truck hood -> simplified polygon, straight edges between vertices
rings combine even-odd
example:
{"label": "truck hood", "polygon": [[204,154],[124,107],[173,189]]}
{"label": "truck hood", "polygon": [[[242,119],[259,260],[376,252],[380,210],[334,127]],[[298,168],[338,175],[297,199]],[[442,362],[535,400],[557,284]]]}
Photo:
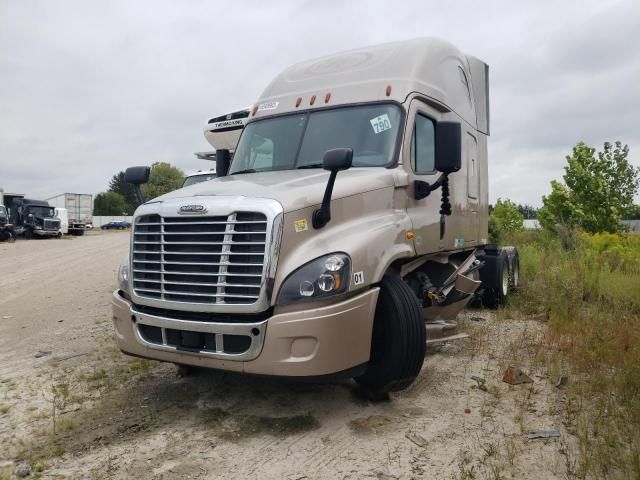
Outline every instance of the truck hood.
{"label": "truck hood", "polygon": [[[231,175],[193,185],[158,197],[150,202],[164,201],[201,196],[238,196],[266,198],[278,201],[286,213],[321,203],[330,173],[321,169],[310,170],[287,170]],[[333,192],[332,200],[383,188],[394,186],[394,170],[378,167],[370,168],[354,168],[338,173]]]}

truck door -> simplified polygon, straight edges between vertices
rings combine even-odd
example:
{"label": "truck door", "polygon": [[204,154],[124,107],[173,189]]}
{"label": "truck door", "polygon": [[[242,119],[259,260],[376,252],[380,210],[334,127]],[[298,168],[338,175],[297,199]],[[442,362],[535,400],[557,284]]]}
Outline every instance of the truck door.
{"label": "truck door", "polygon": [[425,254],[439,251],[444,248],[444,243],[440,238],[440,190],[435,191],[425,198],[416,201],[414,194],[414,180],[421,180],[433,184],[441,175],[435,171],[435,124],[441,114],[419,100],[413,100],[410,105],[404,139],[403,158],[405,170],[409,176],[409,187],[407,191],[407,211],[412,221],[414,234],[414,246],[417,254]]}
{"label": "truck door", "polygon": [[471,133],[467,132],[466,137],[466,158],[467,180],[467,203],[468,207],[465,213],[468,217],[470,228],[465,229],[465,243],[469,244],[473,244],[478,241],[480,224],[479,223],[479,194],[480,178],[477,140]]}

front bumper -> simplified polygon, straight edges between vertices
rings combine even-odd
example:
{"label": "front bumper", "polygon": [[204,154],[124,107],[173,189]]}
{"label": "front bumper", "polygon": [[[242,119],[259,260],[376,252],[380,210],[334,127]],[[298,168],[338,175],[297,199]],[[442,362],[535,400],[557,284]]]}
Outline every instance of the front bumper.
{"label": "front bumper", "polygon": [[58,230],[39,230],[33,229],[32,231],[33,235],[40,236],[57,236],[59,232]]}
{"label": "front bumper", "polygon": [[[157,360],[202,367],[258,374],[282,376],[317,376],[328,375],[356,367],[369,361],[373,320],[379,290],[375,288],[348,299],[325,307],[307,308],[301,304],[299,309],[279,313],[277,307],[272,316],[258,323],[223,323],[177,319],[138,312],[133,305],[116,291],[112,296],[113,318],[118,346],[125,353]],[[194,332],[210,335],[212,346],[198,351],[172,346],[167,334],[175,331]],[[221,339],[228,335],[250,336],[251,342],[249,348],[240,353],[226,353]],[[144,333],[149,327],[162,329],[162,335],[151,341]]]}

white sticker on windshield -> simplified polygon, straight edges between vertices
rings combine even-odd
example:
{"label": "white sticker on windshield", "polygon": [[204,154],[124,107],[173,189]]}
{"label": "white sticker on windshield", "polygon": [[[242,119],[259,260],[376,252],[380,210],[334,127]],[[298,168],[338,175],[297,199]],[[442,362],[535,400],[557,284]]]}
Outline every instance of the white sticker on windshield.
{"label": "white sticker on windshield", "polygon": [[382,132],[392,128],[390,120],[388,114],[384,113],[386,114],[381,115],[370,120],[372,126],[375,134],[378,134]]}

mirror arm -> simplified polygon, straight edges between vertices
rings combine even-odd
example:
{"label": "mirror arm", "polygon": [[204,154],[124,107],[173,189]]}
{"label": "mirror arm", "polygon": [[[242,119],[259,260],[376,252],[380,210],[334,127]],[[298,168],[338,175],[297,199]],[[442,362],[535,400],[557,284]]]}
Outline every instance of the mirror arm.
{"label": "mirror arm", "polygon": [[144,202],[144,196],[142,192],[141,188],[139,184],[133,184],[134,193],[138,204],[137,206],[141,206]]}
{"label": "mirror arm", "polygon": [[325,226],[331,219],[330,203],[331,201],[332,192],[338,171],[336,170],[332,170],[324,194],[321,207],[313,212],[312,220],[312,224],[315,229],[319,229]]}
{"label": "mirror arm", "polygon": [[428,182],[417,180],[414,183],[415,190],[414,194],[415,200],[420,200],[425,198],[430,195],[431,192],[437,189],[442,186],[443,180],[447,174],[443,173],[433,184],[429,184]]}
{"label": "mirror arm", "polygon": [[449,184],[448,173],[443,173],[432,185],[425,181],[417,180],[414,183],[414,196],[417,201],[425,198],[430,195],[431,192],[439,188],[443,189],[442,191],[440,215],[451,215],[451,205],[449,201]]}

